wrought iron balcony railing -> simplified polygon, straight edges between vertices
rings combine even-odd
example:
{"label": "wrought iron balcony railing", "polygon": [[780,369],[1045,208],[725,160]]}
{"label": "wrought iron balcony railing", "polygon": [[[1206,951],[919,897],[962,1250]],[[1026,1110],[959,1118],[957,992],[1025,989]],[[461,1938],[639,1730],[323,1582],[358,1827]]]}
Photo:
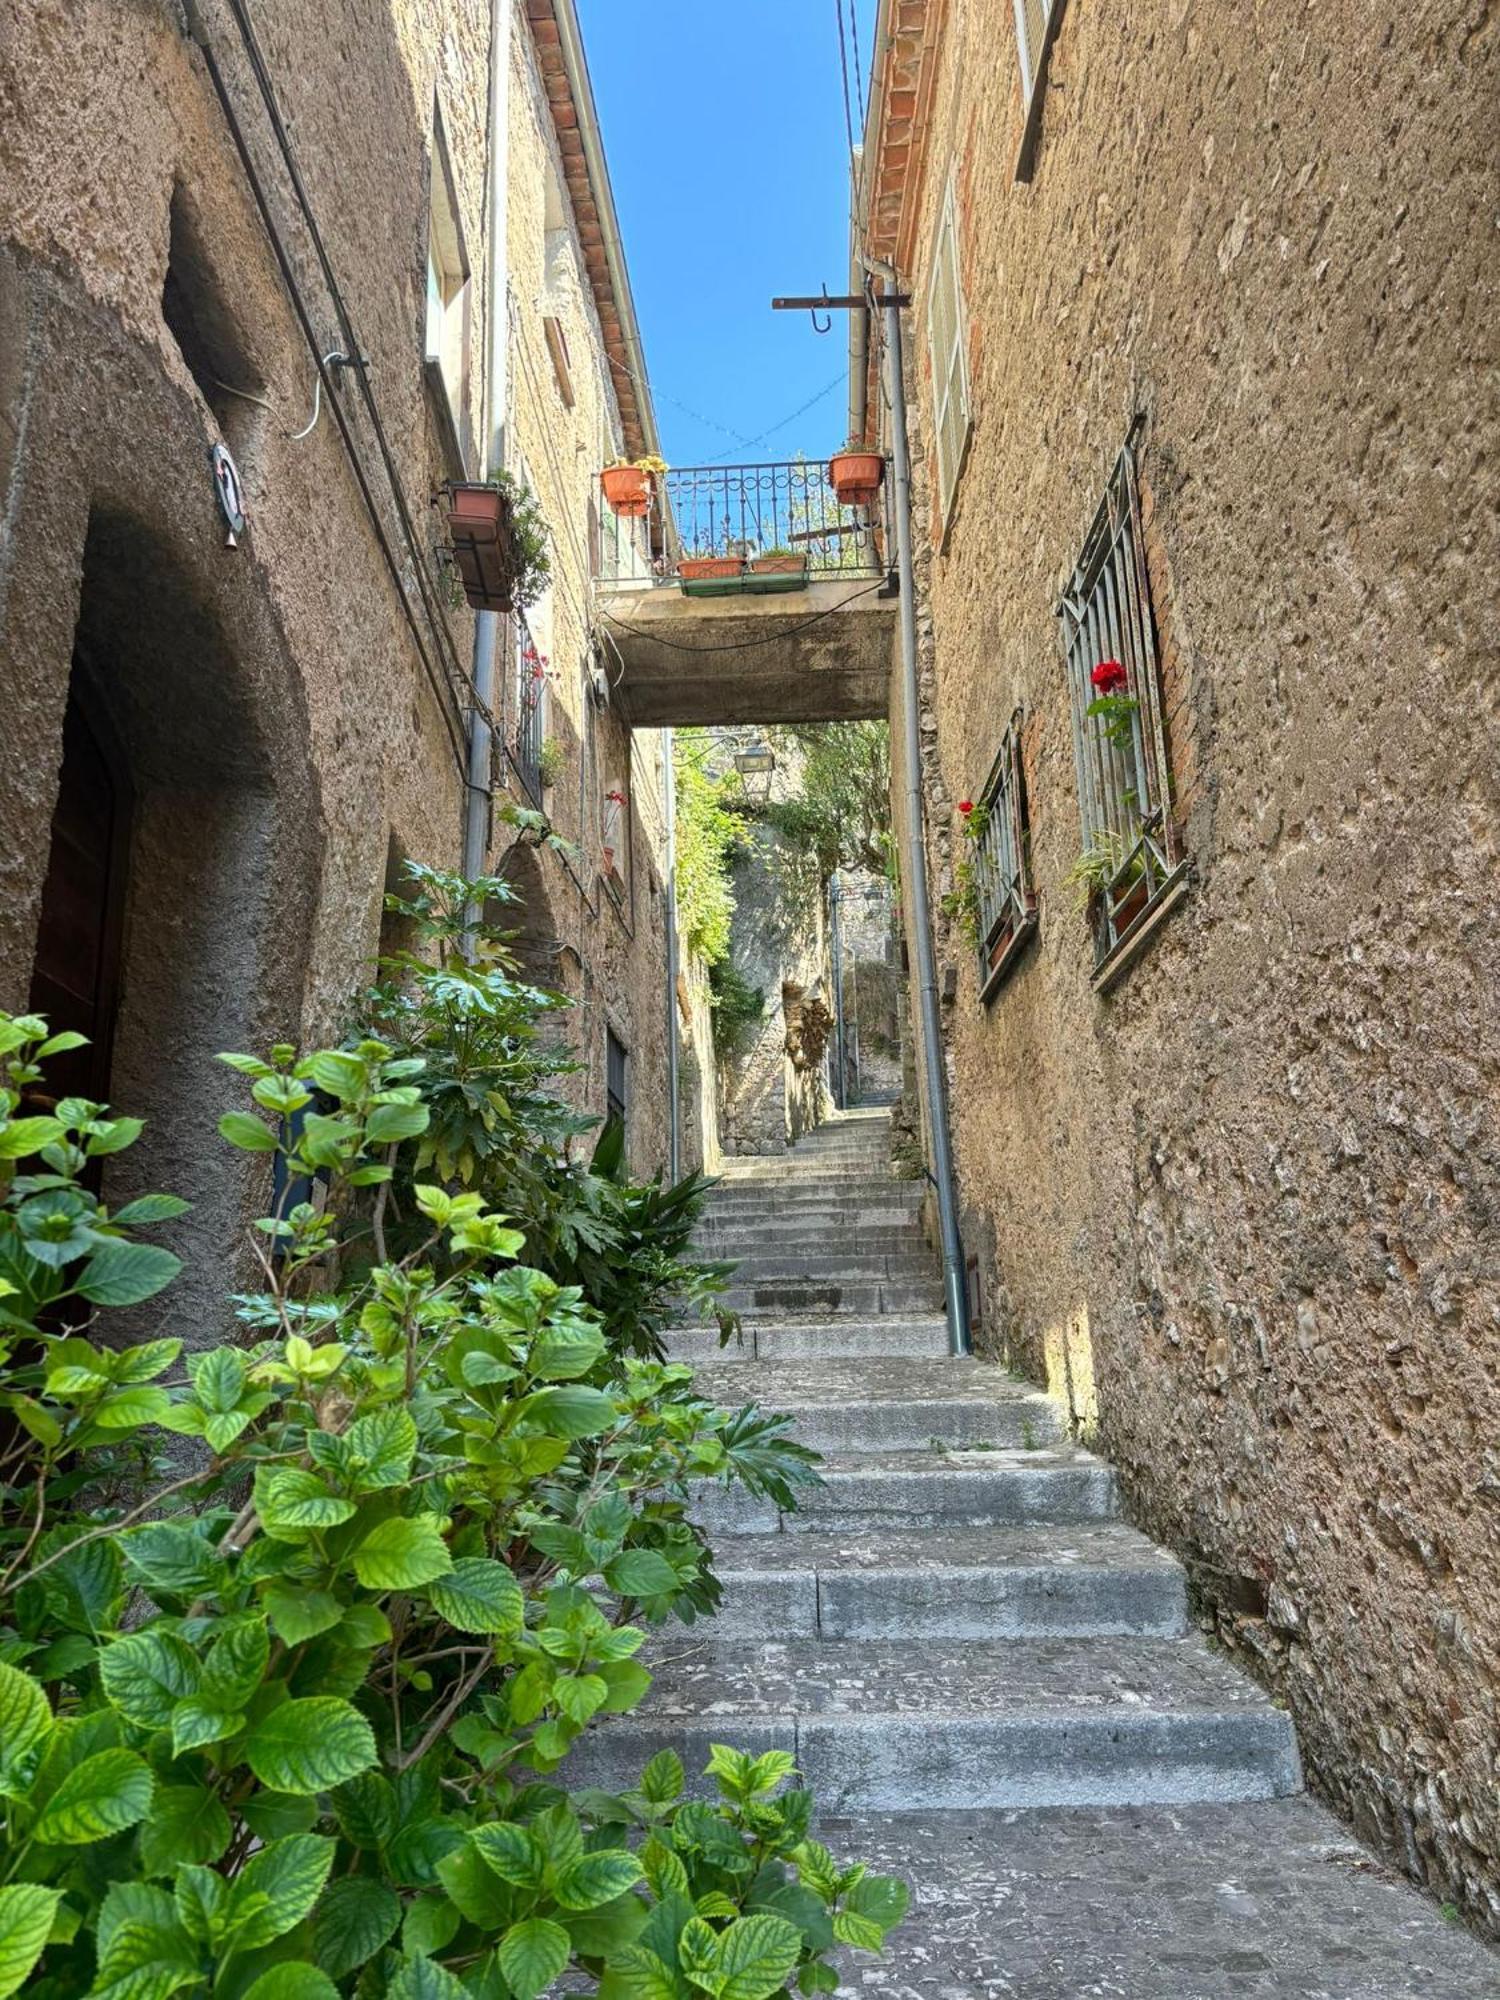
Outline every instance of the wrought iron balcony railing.
{"label": "wrought iron balcony railing", "polygon": [[602,496],[595,573],[601,585],[636,588],[657,583],[688,582],[694,563],[712,559],[727,567],[715,583],[732,588],[737,573],[747,588],[793,588],[800,574],[823,581],[845,575],[852,579],[882,575],[889,564],[883,484],[869,505],[843,505],[828,484],[825,464],[797,459],[792,462],[674,468],[649,482],[643,514],[617,513]]}

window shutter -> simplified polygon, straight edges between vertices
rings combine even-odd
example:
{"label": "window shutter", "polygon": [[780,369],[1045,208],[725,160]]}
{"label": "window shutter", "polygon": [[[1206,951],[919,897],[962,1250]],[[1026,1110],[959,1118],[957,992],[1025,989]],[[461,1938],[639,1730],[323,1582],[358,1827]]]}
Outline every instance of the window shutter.
{"label": "window shutter", "polygon": [[947,529],[970,430],[970,409],[954,189],[950,179],[946,192],[935,246],[928,307],[928,335],[932,385],[934,442],[938,477],[940,526]]}

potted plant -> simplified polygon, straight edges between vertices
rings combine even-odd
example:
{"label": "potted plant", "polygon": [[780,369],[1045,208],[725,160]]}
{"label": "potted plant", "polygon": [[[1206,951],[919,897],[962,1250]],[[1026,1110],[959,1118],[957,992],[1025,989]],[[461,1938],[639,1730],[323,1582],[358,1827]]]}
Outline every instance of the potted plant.
{"label": "potted plant", "polygon": [[750,559],[749,568],[751,580],[748,586],[753,592],[784,591],[805,587],[809,560],[805,551],[795,551],[781,544],[763,551]]}
{"label": "potted plant", "polygon": [[1150,887],[1139,843],[1117,834],[1102,831],[1073,865],[1064,881],[1077,892],[1076,907],[1096,923],[1107,902],[1109,918],[1117,937],[1138,917],[1149,899]]}
{"label": "potted plant", "polygon": [[660,457],[648,455],[636,460],[616,460],[601,472],[600,481],[605,500],[617,516],[640,519],[650,512],[656,481],[667,473],[668,467]]}
{"label": "potted plant", "polygon": [[524,608],[540,595],[550,575],[549,531],[535,495],[512,474],[503,471],[490,481],[450,483],[447,487],[447,518],[453,562],[467,602],[474,608],[506,613]]}
{"label": "potted plant", "polygon": [[828,467],[828,480],[840,503],[847,506],[868,506],[874,501],[883,479],[884,459],[880,453],[870,450],[859,439],[851,439],[844,448],[833,456]]}
{"label": "potted plant", "polygon": [[678,573],[681,586],[686,594],[724,594],[739,590],[745,567],[744,553],[726,546],[703,545],[685,550],[678,562]]}

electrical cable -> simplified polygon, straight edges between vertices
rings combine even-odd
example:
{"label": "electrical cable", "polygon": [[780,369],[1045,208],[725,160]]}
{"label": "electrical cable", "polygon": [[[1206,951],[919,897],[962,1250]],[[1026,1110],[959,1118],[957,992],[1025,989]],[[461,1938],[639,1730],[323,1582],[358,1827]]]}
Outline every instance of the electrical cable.
{"label": "electrical cable", "polygon": [[[671,650],[692,654],[712,655],[780,644],[843,610],[858,598],[888,588],[888,578],[883,577],[788,629],[753,639],[707,646],[686,645],[618,618],[605,607],[601,614],[620,630],[642,637]],[[836,580],[837,572],[831,572],[828,579]]]}
{"label": "electrical cable", "polygon": [[835,0],[836,6],[845,129],[852,175],[855,165],[856,146],[850,95],[848,59],[843,0]]}
{"label": "electrical cable", "polygon": [[[329,408],[333,414],[383,554],[425,672],[442,711],[463,786],[468,787],[466,745],[450,711],[453,693],[431,662],[406,593],[399,566],[344,413],[329,385]],[[308,346],[319,366],[319,381],[327,381],[321,347],[270,208],[268,196],[251,156],[224,78],[201,24],[197,40],[294,310]]]}

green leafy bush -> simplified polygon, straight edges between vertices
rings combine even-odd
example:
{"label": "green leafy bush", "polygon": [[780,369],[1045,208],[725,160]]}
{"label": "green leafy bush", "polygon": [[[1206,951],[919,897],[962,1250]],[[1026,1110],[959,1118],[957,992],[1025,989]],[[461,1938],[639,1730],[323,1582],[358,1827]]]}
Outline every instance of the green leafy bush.
{"label": "green leafy bush", "polygon": [[83,1182],[92,1161],[133,1143],[140,1124],[71,1098],[34,1117],[21,1107],[47,1056],[69,1045],[34,1018],[0,1017],[0,1998],[23,1989],[36,2000],[334,2000],[533,2000],[568,1970],[608,2000],[836,1991],[827,1956],[836,1942],[873,1949],[902,1911],[902,1887],[837,1865],[809,1835],[811,1799],[787,1785],[790,1760],[714,1751],[715,1803],[685,1798],[675,1759],[658,1757],[624,1797],[566,1791],[558,1769],[585,1726],[638,1704],[651,1678],[636,1657],[652,1624],[710,1611],[718,1593],[707,1547],[687,1517],[688,1481],[718,1477],[789,1502],[811,1468],[775,1418],[719,1410],[693,1393],[691,1370],[631,1352],[582,1292],[521,1261],[527,1231],[458,1178],[409,1181],[415,1241],[379,1255],[377,1215],[431,1131],[424,1060],[369,1037],[348,1048],[225,1058],[246,1079],[252,1108],[225,1116],[223,1137],[275,1169],[276,1202],[255,1226],[265,1288],[238,1301],[249,1344],[184,1353],[180,1340],[111,1341],[96,1312],[149,1300],[172,1281],[178,1261],[139,1233],[182,1212],[174,1197],[148,1196],[112,1213]]}
{"label": "green leafy bush", "polygon": [[765,1017],[765,990],[751,986],[729,959],[710,966],[709,979],[713,1041],[716,1056],[721,1063],[730,1061],[738,1052],[748,1032]]}

